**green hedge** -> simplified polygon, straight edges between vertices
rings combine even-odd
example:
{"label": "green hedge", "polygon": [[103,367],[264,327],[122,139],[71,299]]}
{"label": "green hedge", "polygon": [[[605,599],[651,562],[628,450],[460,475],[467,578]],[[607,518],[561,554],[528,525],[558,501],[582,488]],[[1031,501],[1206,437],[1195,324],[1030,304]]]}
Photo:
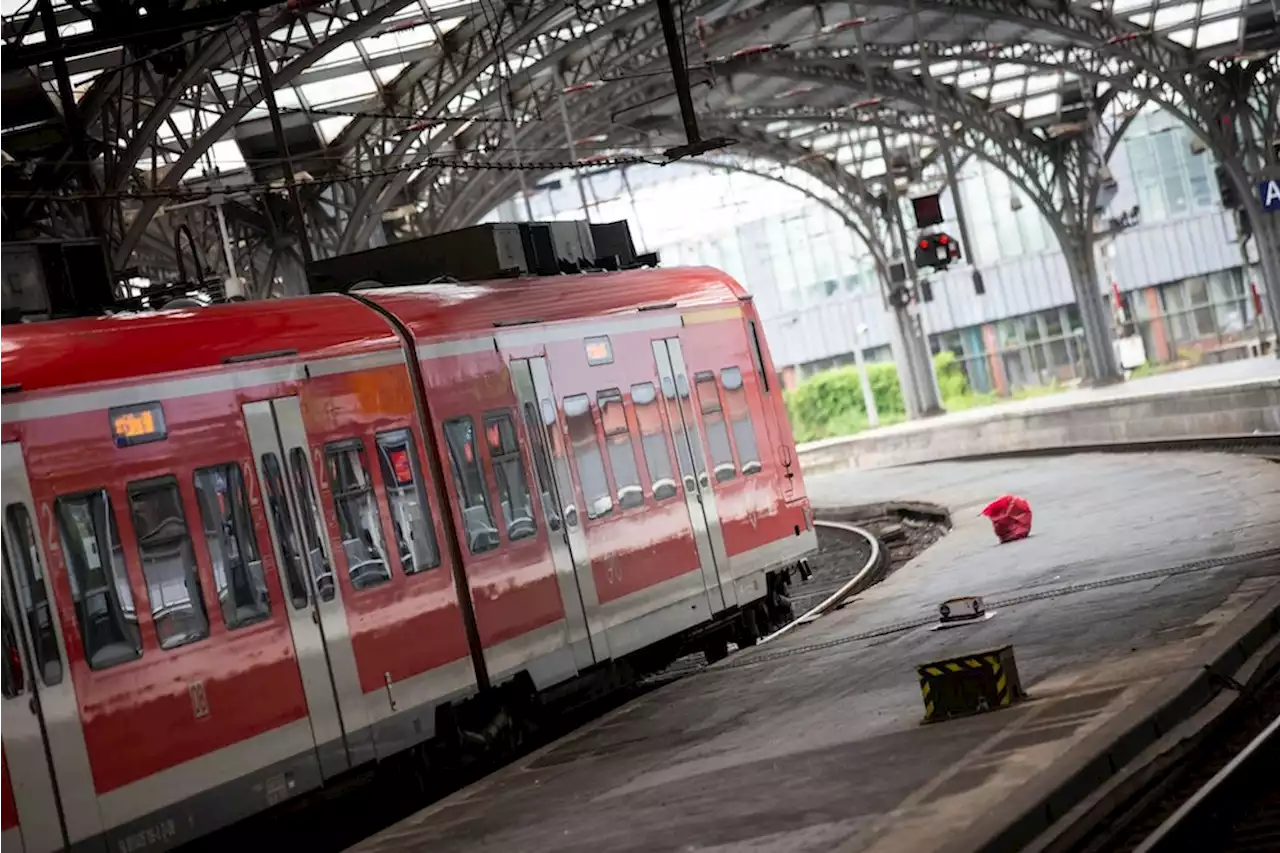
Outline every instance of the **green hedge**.
{"label": "green hedge", "polygon": [[[846,435],[867,428],[868,424],[857,369],[851,366],[823,372],[803,382],[795,389],[786,393],[787,406],[797,441],[808,441],[839,435]],[[873,363],[866,366],[878,413],[882,421],[891,422],[905,417],[906,409],[895,365],[891,363]],[[943,401],[966,397],[970,392],[966,376],[952,353],[944,351],[933,358]]]}

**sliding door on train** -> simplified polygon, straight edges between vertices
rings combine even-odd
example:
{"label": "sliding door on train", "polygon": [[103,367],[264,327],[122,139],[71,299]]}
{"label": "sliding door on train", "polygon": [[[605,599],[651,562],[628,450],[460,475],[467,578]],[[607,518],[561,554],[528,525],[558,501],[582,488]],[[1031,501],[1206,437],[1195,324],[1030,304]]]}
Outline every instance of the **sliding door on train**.
{"label": "sliding door on train", "polygon": [[[3,681],[2,720],[6,767],[24,853],[45,853],[101,836],[102,826],[72,679],[66,665],[67,657],[50,580],[45,570],[47,554],[36,521],[35,506],[20,443],[10,442],[3,444],[3,481],[0,487],[4,503],[3,548]],[[13,835],[7,829],[4,838],[6,852]]]}
{"label": "sliding door on train", "polygon": [[290,626],[306,696],[310,721],[322,773],[326,779],[372,756],[372,743],[364,718],[362,695],[339,585],[336,581],[315,487],[316,462],[310,458],[298,397],[288,397],[245,404],[243,413],[281,581],[286,597]]}
{"label": "sliding door on train", "polygon": [[536,482],[548,528],[548,536],[576,663],[580,670],[610,657],[606,629],[601,618],[585,538],[575,505],[574,491],[546,359],[539,357],[514,359],[510,363],[512,383],[532,447]]}
{"label": "sliding door on train", "polygon": [[662,389],[662,398],[675,447],[687,506],[693,529],[704,580],[714,613],[737,604],[736,589],[728,577],[728,560],[723,533],[707,466],[708,454],[691,398],[690,383],[680,342],[677,338],[654,340],[652,346]]}

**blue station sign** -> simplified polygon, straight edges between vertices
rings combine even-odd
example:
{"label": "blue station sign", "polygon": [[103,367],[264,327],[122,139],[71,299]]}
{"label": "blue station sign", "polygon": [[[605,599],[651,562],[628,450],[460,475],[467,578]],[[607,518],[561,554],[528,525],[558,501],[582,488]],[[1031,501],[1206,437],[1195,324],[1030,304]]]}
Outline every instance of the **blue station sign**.
{"label": "blue station sign", "polygon": [[1258,195],[1264,210],[1269,211],[1280,211],[1280,179],[1271,179],[1260,181],[1257,186]]}

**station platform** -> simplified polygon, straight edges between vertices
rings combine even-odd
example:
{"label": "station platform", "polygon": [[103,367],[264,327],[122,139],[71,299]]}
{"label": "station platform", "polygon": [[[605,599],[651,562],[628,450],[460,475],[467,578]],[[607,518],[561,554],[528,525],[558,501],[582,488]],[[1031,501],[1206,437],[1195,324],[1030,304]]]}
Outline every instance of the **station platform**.
{"label": "station platform", "polygon": [[808,473],[852,467],[865,469],[1009,452],[1128,442],[1280,433],[1280,358],[1262,357],[1168,373],[1098,388],[1086,388],[896,424],[850,436],[809,443],[798,447],[800,461]]}
{"label": "station platform", "polygon": [[[1280,464],[1214,454],[1116,455],[928,464],[892,470],[844,472],[807,479],[816,504],[827,509],[891,500],[929,501],[949,508],[954,529],[931,548],[841,609],[775,641],[733,655],[712,668],[652,692],[352,848],[363,853],[678,851],[770,853],[777,851],[969,852],[1020,849],[1038,817],[1063,811],[1097,781],[1087,777],[1144,747],[1140,733],[1173,721],[1171,708],[1195,684],[1207,693],[1205,665],[1223,664],[1248,642],[1256,645],[1280,627]],[[925,725],[916,665],[1012,643],[1028,700],[1007,709]],[[1026,496],[1035,512],[1031,538],[1000,546],[979,509],[1004,491]],[[996,614],[985,622],[941,632],[924,626],[943,599],[962,594],[983,594]]]}

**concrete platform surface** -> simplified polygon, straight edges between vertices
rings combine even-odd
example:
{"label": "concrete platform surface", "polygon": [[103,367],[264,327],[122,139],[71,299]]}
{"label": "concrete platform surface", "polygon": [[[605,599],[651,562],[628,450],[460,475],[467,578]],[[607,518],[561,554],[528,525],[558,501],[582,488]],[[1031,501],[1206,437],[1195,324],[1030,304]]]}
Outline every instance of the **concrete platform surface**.
{"label": "concrete platform surface", "polygon": [[1280,359],[1264,357],[1173,372],[1098,388],[1087,388],[936,416],[801,445],[798,453],[807,473],[850,467],[865,469],[993,453],[1086,444],[1280,432]]}
{"label": "concrete platform surface", "polygon": [[[898,498],[939,502],[952,510],[955,529],[934,547],[841,610],[772,644],[736,654],[716,667],[648,695],[352,848],[361,851],[556,851],[877,851],[970,851],[1015,807],[1097,747],[1111,724],[1149,711],[1176,678],[1198,674],[1211,647],[1280,600],[1280,553],[1170,574],[1163,571],[1202,558],[1222,558],[1280,548],[1280,464],[1224,456],[1177,454],[938,464],[885,471],[852,472],[809,480],[816,502],[829,506]],[[1012,642],[1029,701],[1008,710],[923,726],[916,664],[1001,646]],[[944,597],[975,592],[997,599],[1039,592],[1045,595],[1004,607],[988,622],[949,631],[891,630],[894,623],[928,617]],[[979,510],[1006,490],[1027,496],[1035,515],[1031,538],[999,546]],[[1084,581],[1098,587],[1066,589]]]}

